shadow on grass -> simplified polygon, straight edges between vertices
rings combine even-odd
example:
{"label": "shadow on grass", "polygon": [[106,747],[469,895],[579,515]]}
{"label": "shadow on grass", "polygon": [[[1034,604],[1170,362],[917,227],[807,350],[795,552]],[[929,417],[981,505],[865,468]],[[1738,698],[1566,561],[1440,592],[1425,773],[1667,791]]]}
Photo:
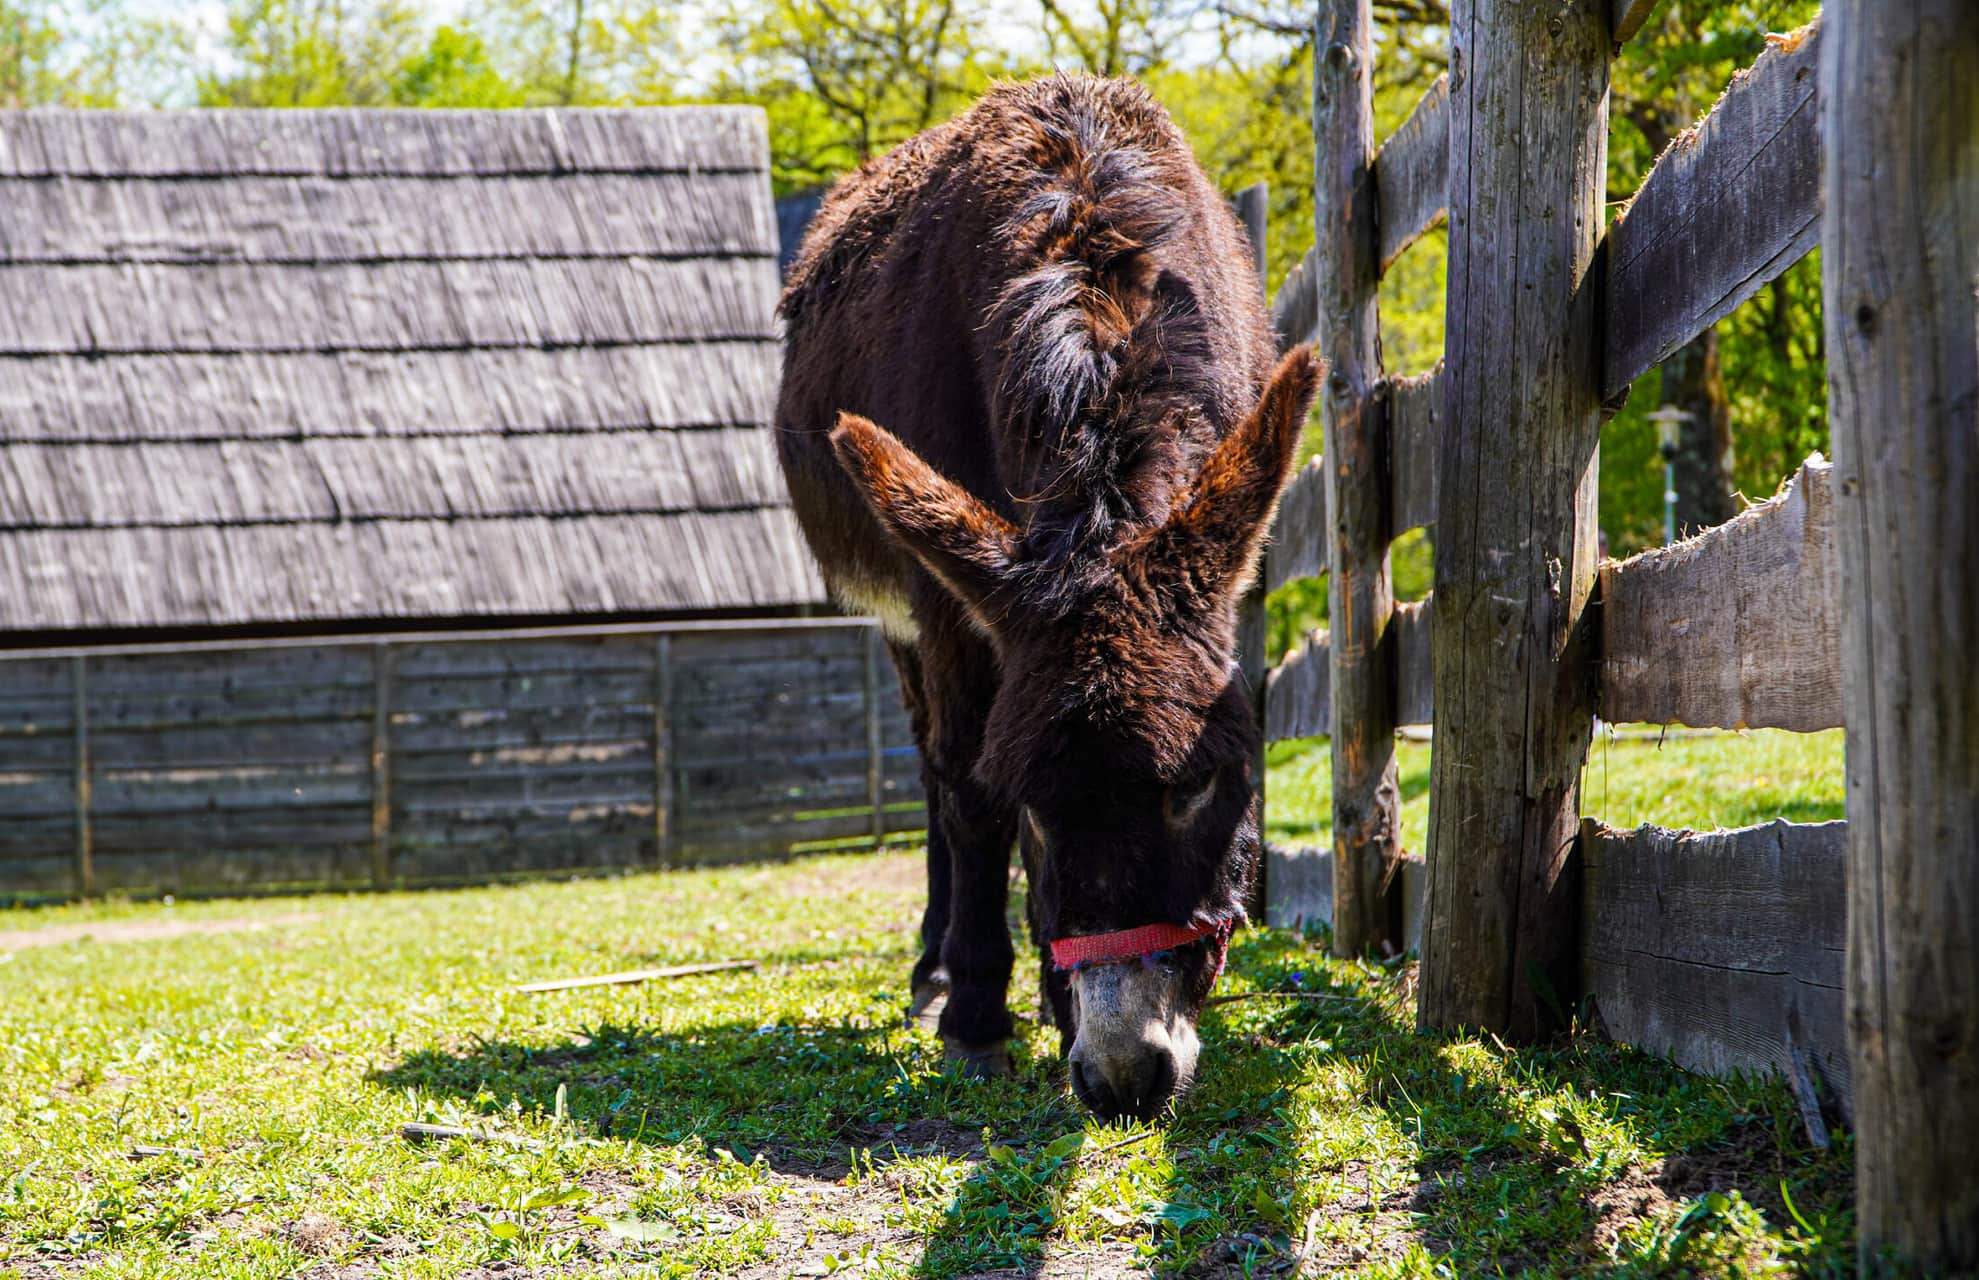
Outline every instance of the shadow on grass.
{"label": "shadow on grass", "polygon": [[1793,1104],[1776,1086],[1708,1081],[1585,1036],[1548,1049],[1518,1051],[1413,1033],[1407,970],[1314,964],[1314,952],[1286,933],[1251,933],[1233,947],[1232,968],[1257,989],[1302,995],[1223,1004],[1205,1018],[1202,1080],[1157,1140],[1145,1130],[1090,1135],[1065,1090],[1055,1031],[1033,1027],[1015,1079],[978,1083],[928,1069],[925,1043],[898,1027],[891,1003],[877,999],[870,1019],[834,1026],[717,1024],[669,1034],[614,1023],[545,1047],[483,1041],[462,1052],[419,1050],[371,1080],[488,1109],[512,1099],[548,1112],[563,1086],[571,1116],[599,1133],[653,1144],[699,1141],[788,1175],[831,1181],[872,1175],[901,1160],[932,1155],[957,1163],[936,1226],[920,1230],[918,1276],[1157,1273],[1202,1276],[1282,1274],[1297,1257],[1307,1273],[1446,1267],[1455,1275],[1737,1275],[1742,1196],[1778,1230],[1797,1213],[1838,1224],[1794,1261],[1814,1274],[1849,1258],[1847,1144],[1822,1156],[1802,1149]]}

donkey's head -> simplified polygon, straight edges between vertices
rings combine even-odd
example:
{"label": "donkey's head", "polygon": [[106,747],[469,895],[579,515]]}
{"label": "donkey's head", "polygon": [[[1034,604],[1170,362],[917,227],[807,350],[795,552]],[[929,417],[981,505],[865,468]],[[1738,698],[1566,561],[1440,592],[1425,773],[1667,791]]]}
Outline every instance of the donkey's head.
{"label": "donkey's head", "polygon": [[997,647],[1002,675],[989,715],[978,774],[1022,808],[1020,828],[1033,874],[1034,918],[1071,980],[1053,992],[1059,1023],[1068,1037],[1074,1088],[1101,1116],[1151,1116],[1191,1082],[1199,1053],[1195,1024],[1255,875],[1261,846],[1250,776],[1259,741],[1254,712],[1235,665],[1235,605],[1248,584],[1267,522],[1288,475],[1319,371],[1304,347],[1281,361],[1254,410],[1223,438],[1176,496],[1168,514],[1070,558],[1029,549],[1025,532],[936,472],[886,431],[861,418],[843,414],[832,438],[840,460],[890,534],[953,593]]}

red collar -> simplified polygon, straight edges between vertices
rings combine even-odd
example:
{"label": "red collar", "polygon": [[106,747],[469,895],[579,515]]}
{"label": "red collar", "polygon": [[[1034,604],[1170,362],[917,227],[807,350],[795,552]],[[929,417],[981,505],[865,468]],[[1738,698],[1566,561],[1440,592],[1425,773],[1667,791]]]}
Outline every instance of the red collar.
{"label": "red collar", "polygon": [[1117,963],[1147,958],[1158,952],[1170,950],[1208,938],[1215,939],[1215,971],[1212,981],[1221,974],[1234,921],[1223,921],[1186,926],[1164,923],[1152,924],[1115,932],[1061,938],[1049,944],[1055,969],[1070,970],[1093,964]]}

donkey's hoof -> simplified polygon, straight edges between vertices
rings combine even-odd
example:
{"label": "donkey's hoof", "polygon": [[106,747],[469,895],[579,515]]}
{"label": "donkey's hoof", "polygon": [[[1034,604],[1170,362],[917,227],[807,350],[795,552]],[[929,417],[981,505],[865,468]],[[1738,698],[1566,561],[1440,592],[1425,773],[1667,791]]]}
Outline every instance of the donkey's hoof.
{"label": "donkey's hoof", "polygon": [[932,1031],[937,1029],[941,1013],[945,1007],[948,994],[948,986],[945,980],[936,979],[924,982],[914,988],[905,1019],[906,1025]]}
{"label": "donkey's hoof", "polygon": [[1006,1041],[997,1041],[979,1045],[970,1045],[944,1035],[944,1058],[947,1062],[959,1064],[964,1077],[970,1079],[988,1079],[1014,1075],[1014,1064]]}

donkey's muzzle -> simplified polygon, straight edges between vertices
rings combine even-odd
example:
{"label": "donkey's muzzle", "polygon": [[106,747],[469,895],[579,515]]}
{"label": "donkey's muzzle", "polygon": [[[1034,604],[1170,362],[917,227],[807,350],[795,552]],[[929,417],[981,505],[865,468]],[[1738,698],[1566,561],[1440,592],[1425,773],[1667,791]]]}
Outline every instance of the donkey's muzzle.
{"label": "donkey's muzzle", "polygon": [[1096,1061],[1072,1056],[1070,1068],[1074,1093],[1102,1121],[1130,1118],[1146,1121],[1154,1118],[1175,1094],[1179,1076],[1175,1055],[1165,1046],[1151,1045],[1139,1056],[1109,1058]]}
{"label": "donkey's muzzle", "polygon": [[1200,1044],[1193,1024],[1181,1009],[1180,976],[1156,966],[1126,963],[1090,966],[1074,973],[1072,983],[1076,1034],[1068,1055],[1072,1085],[1077,1097],[1102,1120],[1154,1118],[1193,1081]]}

